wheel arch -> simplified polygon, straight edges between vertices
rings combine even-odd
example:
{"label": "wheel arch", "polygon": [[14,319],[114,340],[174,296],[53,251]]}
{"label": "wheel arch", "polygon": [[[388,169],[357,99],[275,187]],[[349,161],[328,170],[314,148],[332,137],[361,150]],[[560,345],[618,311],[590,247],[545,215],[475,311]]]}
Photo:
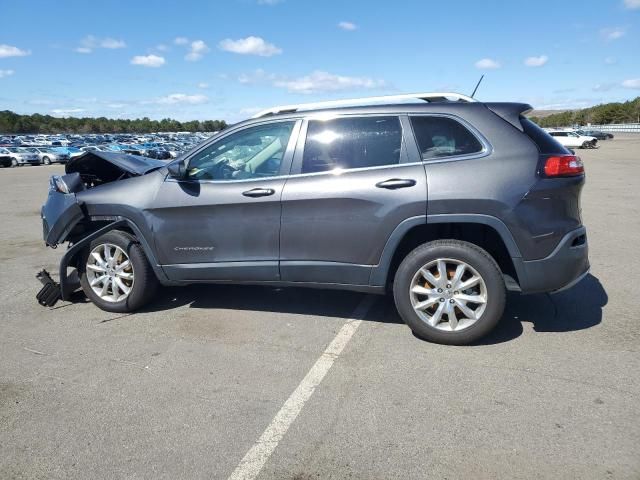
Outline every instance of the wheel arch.
{"label": "wheel arch", "polygon": [[386,286],[390,284],[401,261],[409,252],[419,245],[432,240],[445,239],[454,239],[470,242],[484,249],[495,259],[504,275],[512,278],[515,283],[507,282],[510,289],[518,289],[518,262],[512,259],[522,258],[520,251],[511,233],[503,222],[497,218],[492,216],[479,214],[440,214],[415,217],[405,220],[397,227],[389,238],[382,253],[380,261],[372,270],[370,278],[370,284],[376,286]]}
{"label": "wheel arch", "polygon": [[68,267],[77,267],[81,252],[94,240],[107,233],[116,230],[124,232],[134,237],[140,244],[158,280],[163,284],[169,281],[158,263],[154,252],[144,235],[137,225],[130,219],[123,217],[116,217],[113,221],[101,220],[99,219],[90,221],[86,226],[85,235],[81,238],[77,239],[70,247],[60,261],[59,269],[59,273],[61,289],[61,298],[65,301],[70,293],[67,271]]}

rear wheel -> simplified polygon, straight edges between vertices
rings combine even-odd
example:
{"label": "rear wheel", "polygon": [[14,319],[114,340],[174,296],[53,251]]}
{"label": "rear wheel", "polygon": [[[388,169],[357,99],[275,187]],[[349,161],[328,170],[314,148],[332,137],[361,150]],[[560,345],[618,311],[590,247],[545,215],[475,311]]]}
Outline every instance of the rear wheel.
{"label": "rear wheel", "polygon": [[464,345],[480,339],[495,327],[503,314],[505,302],[505,287],[503,278],[498,266],[487,252],[473,244],[455,240],[440,240],[427,243],[416,248],[403,261],[397,271],[394,282],[394,297],[397,309],[403,319],[418,337],[438,343],[457,345]]}
{"label": "rear wheel", "polygon": [[86,252],[81,267],[80,283],[85,294],[95,305],[106,311],[124,313],[131,312],[142,307],[152,299],[157,288],[158,282],[152,269],[140,245],[132,235],[118,231],[112,231],[100,237],[92,242]]}

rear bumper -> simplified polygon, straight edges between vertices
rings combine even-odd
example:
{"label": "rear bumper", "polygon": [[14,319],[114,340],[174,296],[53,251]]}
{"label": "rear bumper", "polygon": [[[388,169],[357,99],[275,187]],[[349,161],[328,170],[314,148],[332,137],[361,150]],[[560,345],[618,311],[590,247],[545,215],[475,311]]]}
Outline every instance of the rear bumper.
{"label": "rear bumper", "polygon": [[588,245],[585,226],[567,233],[550,255],[540,260],[528,261],[521,259],[513,259],[522,293],[535,293],[560,291],[571,287],[588,274],[590,266],[588,256]]}

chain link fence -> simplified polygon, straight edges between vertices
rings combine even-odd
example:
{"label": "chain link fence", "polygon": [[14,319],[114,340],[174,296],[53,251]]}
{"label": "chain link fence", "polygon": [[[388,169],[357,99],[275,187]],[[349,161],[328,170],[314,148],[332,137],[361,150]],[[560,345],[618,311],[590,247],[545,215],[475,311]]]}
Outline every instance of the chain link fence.
{"label": "chain link fence", "polygon": [[589,129],[599,130],[604,132],[621,133],[640,133],[640,123],[629,123],[627,124],[615,124],[599,125],[593,124],[586,127]]}

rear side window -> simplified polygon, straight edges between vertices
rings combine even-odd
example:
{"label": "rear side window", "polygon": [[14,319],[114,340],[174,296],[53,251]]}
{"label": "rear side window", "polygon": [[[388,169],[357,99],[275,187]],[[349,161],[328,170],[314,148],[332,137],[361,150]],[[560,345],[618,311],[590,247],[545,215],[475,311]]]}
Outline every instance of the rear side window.
{"label": "rear side window", "polygon": [[[553,137],[553,136],[541,128],[535,123],[523,116],[520,116],[520,121],[525,134],[534,142],[542,154],[556,154],[560,153],[565,154],[570,152],[556,140]],[[563,133],[561,132],[553,132],[556,133]]]}
{"label": "rear side window", "polygon": [[400,162],[400,156],[402,140],[402,131],[399,118],[392,116],[378,117],[338,118],[325,121],[317,120],[309,121],[303,156],[302,173],[312,173],[328,171],[336,169],[347,169],[373,167],[397,164]]}
{"label": "rear side window", "polygon": [[483,151],[483,147],[479,140],[466,128],[461,124],[455,120],[446,117],[430,116],[420,116],[416,117],[411,117],[411,122],[418,145],[423,159],[432,159],[453,156],[472,154]]}

